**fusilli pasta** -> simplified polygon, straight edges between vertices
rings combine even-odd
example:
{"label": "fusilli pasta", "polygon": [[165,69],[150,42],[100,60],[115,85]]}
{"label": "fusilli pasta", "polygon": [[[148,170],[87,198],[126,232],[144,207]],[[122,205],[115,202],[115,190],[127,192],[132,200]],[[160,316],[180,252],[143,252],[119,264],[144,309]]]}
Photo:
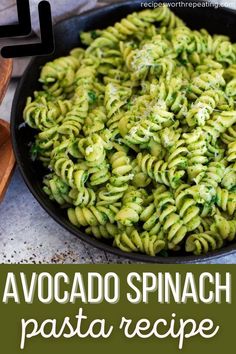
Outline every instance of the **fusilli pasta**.
{"label": "fusilli pasta", "polygon": [[108,28],[80,34],[83,48],[75,48],[67,55],[48,63],[42,68],[39,80],[42,84],[42,91],[35,92],[33,98],[28,98],[24,112],[24,120],[31,128],[39,130],[31,147],[32,158],[40,160],[49,171],[43,181],[43,189],[50,199],[65,209],[72,224],[99,239],[104,239],[126,252],[139,252],[154,256],[159,253],[165,255],[184,250],[199,255],[218,249],[235,239],[236,231],[236,47],[227,36],[209,34],[205,29],[191,30],[166,5],[155,9],[133,13]]}

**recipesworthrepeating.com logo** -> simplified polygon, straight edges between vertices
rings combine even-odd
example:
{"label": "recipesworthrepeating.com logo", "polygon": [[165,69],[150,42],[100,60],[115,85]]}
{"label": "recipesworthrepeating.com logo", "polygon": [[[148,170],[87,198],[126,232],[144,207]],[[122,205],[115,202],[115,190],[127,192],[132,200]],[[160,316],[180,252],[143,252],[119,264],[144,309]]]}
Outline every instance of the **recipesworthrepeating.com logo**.
{"label": "recipesworthrepeating.com logo", "polygon": [[171,8],[178,7],[189,7],[194,9],[195,8],[207,8],[211,7],[217,9],[222,7],[226,7],[229,8],[235,7],[235,0],[233,1],[221,1],[220,3],[216,2],[200,1],[191,2],[185,1],[170,2],[168,3],[164,2],[150,1],[145,1],[141,3],[141,7],[146,8],[156,8],[160,7],[164,5]]}

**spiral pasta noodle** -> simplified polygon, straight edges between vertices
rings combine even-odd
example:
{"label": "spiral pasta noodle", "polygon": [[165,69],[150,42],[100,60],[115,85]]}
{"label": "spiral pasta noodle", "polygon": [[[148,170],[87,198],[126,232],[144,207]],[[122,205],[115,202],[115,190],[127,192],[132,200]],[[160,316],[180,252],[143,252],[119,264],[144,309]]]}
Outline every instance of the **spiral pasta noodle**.
{"label": "spiral pasta noodle", "polygon": [[121,233],[119,233],[115,236],[113,246],[118,247],[122,250],[126,252],[140,252],[148,254],[146,255],[154,256],[164,249],[165,247],[165,242],[162,238],[161,240],[157,235],[153,235],[151,236],[146,232],[141,233],[143,234],[139,234],[137,230],[135,230],[129,234],[125,232]]}

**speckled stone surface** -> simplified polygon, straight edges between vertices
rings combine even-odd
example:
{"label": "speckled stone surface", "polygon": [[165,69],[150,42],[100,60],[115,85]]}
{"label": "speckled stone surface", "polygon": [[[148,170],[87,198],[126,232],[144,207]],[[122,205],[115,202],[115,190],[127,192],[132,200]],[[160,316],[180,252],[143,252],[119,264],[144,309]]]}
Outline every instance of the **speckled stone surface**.
{"label": "speckled stone surface", "polygon": [[[4,201],[0,205],[0,263],[65,263],[69,264],[74,263],[131,263],[128,259],[118,257],[114,255],[106,253],[84,243],[66,231],[51,218],[41,207],[28,190],[23,181],[17,168],[16,169]],[[12,99],[17,82],[12,82],[3,103],[0,107],[0,117],[9,121]],[[236,253],[233,255],[222,257],[212,263],[232,264],[236,264]]]}

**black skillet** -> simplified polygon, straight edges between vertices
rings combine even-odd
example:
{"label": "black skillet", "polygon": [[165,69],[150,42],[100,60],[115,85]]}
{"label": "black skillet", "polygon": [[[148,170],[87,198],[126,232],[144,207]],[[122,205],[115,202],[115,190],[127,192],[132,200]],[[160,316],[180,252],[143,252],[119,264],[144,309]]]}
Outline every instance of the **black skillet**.
{"label": "black skillet", "polygon": [[[66,229],[71,232],[84,241],[105,251],[111,252],[117,255],[129,258],[136,261],[143,262],[170,263],[200,263],[203,261],[213,261],[221,256],[229,255],[236,252],[236,243],[229,244],[219,251],[213,252],[203,256],[198,256],[188,255],[184,253],[180,254],[174,254],[167,257],[158,256],[154,257],[135,253],[125,253],[118,249],[111,247],[113,246],[105,241],[95,239],[87,235],[69,223],[65,211],[49,200],[42,190],[42,178],[45,172],[41,165],[37,162],[31,161],[29,154],[29,144],[34,140],[34,133],[30,128],[22,126],[23,121],[22,114],[26,101],[27,96],[32,96],[34,91],[40,88],[38,81],[41,67],[47,62],[61,56],[66,55],[71,49],[80,45],[80,32],[100,28],[101,29],[113,24],[130,13],[141,9],[141,1],[135,0],[131,1],[119,2],[115,4],[88,12],[80,16],[76,16],[61,22],[54,27],[56,49],[53,55],[36,57],[32,60],[18,85],[13,102],[11,117],[11,131],[14,150],[20,170],[25,182],[32,193],[41,205],[48,213],[51,217]],[[198,7],[194,9],[189,7],[172,7],[172,10],[179,16],[193,29],[205,28],[212,34],[216,33],[223,34],[230,36],[232,41],[236,42],[236,12],[232,10],[222,8],[216,9],[213,7]],[[153,3],[148,0],[147,3]],[[173,2],[173,0],[165,2]]]}

